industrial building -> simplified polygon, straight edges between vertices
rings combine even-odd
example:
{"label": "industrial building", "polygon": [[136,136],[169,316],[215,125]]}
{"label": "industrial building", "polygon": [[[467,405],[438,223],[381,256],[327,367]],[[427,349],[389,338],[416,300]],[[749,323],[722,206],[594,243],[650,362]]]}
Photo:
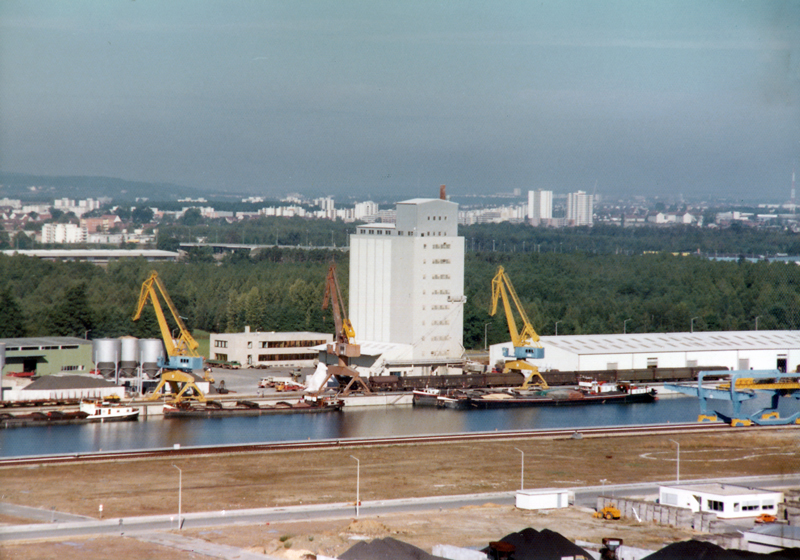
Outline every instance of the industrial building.
{"label": "industrial building", "polygon": [[[545,350],[544,359],[531,361],[543,371],[583,371],[720,366],[733,370],[764,370],[777,369],[784,372],[795,371],[800,363],[800,331],[728,331],[723,332],[667,333],[650,333],[591,335],[543,336],[540,341]],[[512,349],[511,342],[492,346],[490,350],[490,364],[494,365],[503,361],[502,348]]]}
{"label": "industrial building", "polygon": [[23,387],[6,387],[3,392],[3,400],[12,401],[58,401],[88,399],[106,399],[112,397],[125,398],[125,388],[116,384],[97,375],[84,374],[74,375],[56,374],[42,377]]}
{"label": "industrial building", "polygon": [[412,199],[397,203],[395,224],[376,223],[359,226],[350,239],[349,315],[359,342],[364,341],[407,345],[411,347],[411,355],[403,359],[426,364],[412,369],[415,374],[424,374],[463,356],[464,239],[458,236],[458,205],[445,199],[443,188],[439,199]]}
{"label": "industrial building", "polygon": [[312,367],[319,358],[319,350],[314,348],[332,342],[334,336],[329,333],[305,332],[251,332],[248,325],[243,333],[210,333],[210,359],[229,362],[237,362],[244,367]]}
{"label": "industrial building", "polygon": [[51,261],[65,261],[86,262],[101,265],[127,258],[143,258],[149,262],[176,262],[180,256],[178,252],[150,249],[71,249],[34,249],[32,250],[5,250],[1,252],[9,256],[23,255]]}
{"label": "industrial building", "polygon": [[692,513],[705,512],[714,513],[720,519],[754,518],[762,514],[776,515],[778,511],[778,506],[783,500],[783,494],[779,492],[730,484],[712,483],[703,484],[663,486],[659,487],[659,503],[663,504],[691,509]]}
{"label": "industrial building", "polygon": [[32,373],[39,376],[53,374],[61,372],[89,372],[92,368],[92,341],[74,337],[30,337],[28,338],[12,338],[0,339],[0,344],[5,344],[5,366],[2,373]]}

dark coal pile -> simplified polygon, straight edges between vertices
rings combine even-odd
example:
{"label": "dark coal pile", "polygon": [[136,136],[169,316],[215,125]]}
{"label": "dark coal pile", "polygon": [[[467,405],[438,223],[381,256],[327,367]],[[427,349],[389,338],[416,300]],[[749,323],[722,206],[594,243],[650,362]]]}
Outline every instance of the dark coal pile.
{"label": "dark coal pile", "polygon": [[800,560],[800,549],[791,549],[765,554],[736,550],[728,550],[711,543],[691,540],[672,544],[642,559],[643,560],[760,560]]}
{"label": "dark coal pile", "polygon": [[389,537],[381,539],[375,539],[369,542],[361,541],[339,556],[339,560],[441,560],[441,557],[434,556],[421,549],[414,546]]}
{"label": "dark coal pile", "polygon": [[[537,531],[531,528],[527,528],[522,531],[510,534],[502,538],[502,542],[514,545],[515,549],[513,556],[514,560],[560,560],[564,557],[583,557],[587,559],[593,558],[590,554],[561,535],[548,529]],[[485,548],[483,552],[490,554],[490,548]]]}

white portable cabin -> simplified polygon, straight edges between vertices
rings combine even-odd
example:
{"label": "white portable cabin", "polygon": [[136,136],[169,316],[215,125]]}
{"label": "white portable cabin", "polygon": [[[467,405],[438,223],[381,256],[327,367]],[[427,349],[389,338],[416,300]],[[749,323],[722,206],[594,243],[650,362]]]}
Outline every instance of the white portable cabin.
{"label": "white portable cabin", "polygon": [[516,491],[516,507],[520,509],[532,510],[564,508],[569,506],[569,491],[565,489],[542,489],[520,490]]}
{"label": "white portable cabin", "polygon": [[719,519],[731,519],[755,517],[763,513],[776,515],[778,510],[778,504],[783,501],[783,493],[768,490],[728,484],[710,483],[706,484],[666,486],[659,487],[659,500],[661,504],[687,508],[694,512],[707,512],[716,514]]}

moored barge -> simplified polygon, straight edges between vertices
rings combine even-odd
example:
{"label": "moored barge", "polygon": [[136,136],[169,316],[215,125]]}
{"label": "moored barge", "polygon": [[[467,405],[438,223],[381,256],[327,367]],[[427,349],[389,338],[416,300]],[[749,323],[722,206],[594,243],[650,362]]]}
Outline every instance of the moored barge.
{"label": "moored barge", "polygon": [[246,416],[255,416],[281,414],[310,413],[332,412],[341,410],[345,402],[339,399],[313,398],[308,397],[298,402],[279,401],[273,405],[263,405],[250,401],[238,401],[231,406],[224,406],[218,401],[208,401],[204,403],[187,403],[165,404],[163,414],[165,418],[200,418]]}
{"label": "moored barge", "polygon": [[542,406],[576,406],[598,404],[610,404],[651,403],[657,400],[657,390],[626,383],[599,383],[595,381],[582,380],[577,389],[557,389],[527,392],[510,390],[501,392],[487,393],[469,396],[469,408],[480,409],[489,409]]}

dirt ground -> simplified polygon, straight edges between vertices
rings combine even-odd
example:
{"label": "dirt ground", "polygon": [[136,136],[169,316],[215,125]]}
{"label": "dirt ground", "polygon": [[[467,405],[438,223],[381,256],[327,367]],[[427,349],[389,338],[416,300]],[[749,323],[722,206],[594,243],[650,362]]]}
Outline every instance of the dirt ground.
{"label": "dirt ground", "polygon": [[[356,455],[361,462],[361,501],[516,490],[520,480],[520,449],[525,453],[525,488],[599,486],[604,478],[607,484],[670,480],[676,475],[676,447],[667,436],[592,438],[546,441],[527,439],[498,442],[339,449],[313,452],[277,452],[150,460],[0,468],[0,492],[2,501],[97,517],[100,503],[107,518],[170,513],[176,510],[178,474],[173,464],[183,470],[183,512],[269,507],[315,503],[352,502],[355,498]],[[506,505],[445,511],[436,514],[396,516],[346,521],[226,527],[212,530],[183,531],[187,535],[279,556],[300,557],[296,551],[305,550],[332,556],[352,547],[354,536],[378,537],[391,536],[428,550],[437,542],[474,547],[527,527],[552,529],[571,539],[597,542],[604,536],[620,536],[633,546],[656,549],[675,541],[691,538],[691,534],[659,526],[592,520],[590,512],[578,508],[549,512],[525,512]],[[800,473],[800,428],[784,428],[773,430],[743,430],[733,434],[669,436],[681,444],[680,479]],[[39,543],[4,543],[0,557],[11,559],[58,558],[62,560],[122,557],[171,559],[200,558],[193,553],[176,551],[122,536]],[[1,518],[0,523],[19,523],[15,518]]]}
{"label": "dirt ground", "polygon": [[[510,533],[529,527],[539,530],[547,528],[557,531],[569,539],[600,544],[603,537],[622,537],[627,544],[656,550],[670,543],[689,539],[698,535],[693,532],[621,520],[615,522],[592,519],[591,510],[580,508],[534,512],[519,510],[511,506],[487,505],[420,515],[407,514],[345,520],[224,527],[182,531],[184,536],[236,547],[280,558],[299,559],[318,554],[335,557],[352,547],[358,540],[392,537],[430,552],[435,544],[454,544],[467,547],[482,547]],[[61,560],[89,560],[114,557],[123,558],[180,560],[207,557],[137,540],[132,537],[73,538],[68,541],[7,544],[1,557],[8,560],[37,560],[43,558],[57,558]]]}

